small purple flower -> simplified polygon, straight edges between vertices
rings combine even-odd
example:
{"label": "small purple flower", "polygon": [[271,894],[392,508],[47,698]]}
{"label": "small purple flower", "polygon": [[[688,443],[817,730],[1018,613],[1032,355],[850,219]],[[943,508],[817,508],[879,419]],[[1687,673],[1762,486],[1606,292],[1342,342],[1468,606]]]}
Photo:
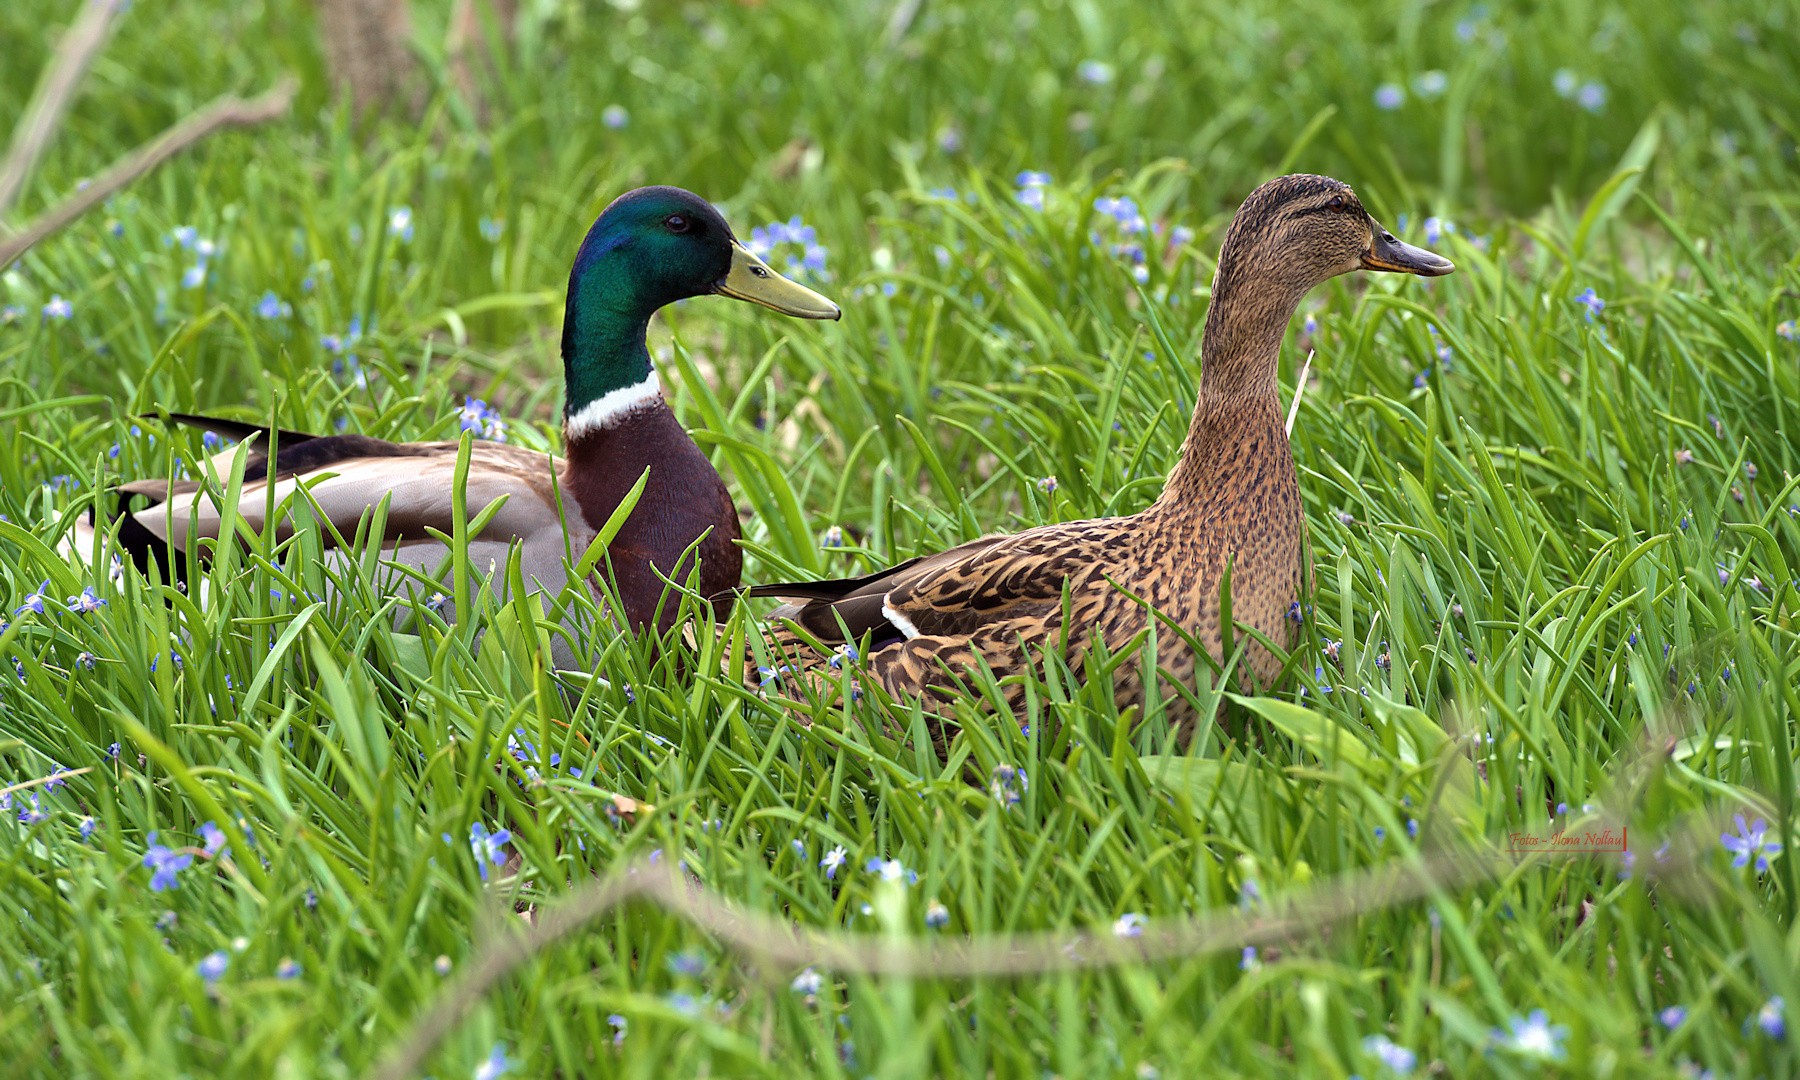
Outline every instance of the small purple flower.
{"label": "small purple flower", "polygon": [[1317,320],[1314,314],[1310,313],[1304,319],[1302,327],[1302,333],[1308,336],[1316,335],[1318,330],[1318,325]]}
{"label": "small purple flower", "polygon": [[1034,186],[1021,189],[1015,194],[1019,203],[1031,209],[1043,211],[1045,203],[1044,188]]}
{"label": "small purple flower", "polygon": [[950,915],[947,907],[934,898],[927,905],[925,917],[925,924],[931,929],[940,929],[948,923]]}
{"label": "small purple flower", "polygon": [[73,311],[72,304],[58,294],[53,294],[51,300],[42,307],[42,318],[65,321],[72,317]]}
{"label": "small purple flower", "polygon": [[79,596],[68,597],[67,604],[69,612],[85,615],[96,611],[109,602],[104,599],[97,597],[91,584],[85,588]]}
{"label": "small purple flower", "polygon": [[621,1046],[627,1035],[628,1021],[622,1014],[610,1014],[607,1019],[608,1024],[614,1031],[611,1042],[615,1046]]}
{"label": "small purple flower", "polygon": [[1687,1017],[1688,1011],[1684,1006],[1675,1005],[1662,1010],[1657,1014],[1659,1020],[1666,1028],[1673,1029],[1681,1025]]}
{"label": "small purple flower", "polygon": [[1493,1029],[1492,1037],[1510,1050],[1527,1056],[1550,1060],[1561,1060],[1567,1055],[1561,1044],[1568,1036],[1568,1028],[1564,1025],[1550,1025],[1544,1010],[1535,1008],[1526,1018],[1515,1016],[1508,1020],[1509,1032]]}
{"label": "small purple flower", "polygon": [[200,826],[200,833],[203,839],[203,848],[208,857],[217,858],[228,846],[226,835],[216,823],[208,821]]}
{"label": "small purple flower", "polygon": [[1112,931],[1117,938],[1137,938],[1142,936],[1146,923],[1145,915],[1137,912],[1129,912],[1121,915],[1112,926]]}
{"label": "small purple flower", "polygon": [[157,843],[158,832],[151,832],[148,836],[149,847],[142,859],[142,865],[153,870],[150,886],[151,890],[158,892],[173,888],[178,884],[177,873],[193,864],[193,855],[189,852],[172,849]]}
{"label": "small purple flower", "polygon": [[1746,462],[1744,468],[1746,479],[1750,481],[1754,481],[1758,474],[1758,468],[1754,463]]}
{"label": "small purple flower", "polygon": [[1393,111],[1398,109],[1404,104],[1406,96],[1405,90],[1397,83],[1389,82],[1381,85],[1374,91],[1374,102],[1379,109],[1386,111]]}
{"label": "small purple flower", "polygon": [[879,875],[884,882],[892,882],[904,880],[910,885],[916,885],[918,878],[916,871],[908,868],[898,859],[883,860],[877,856],[873,856],[865,863],[865,870]]}
{"label": "small purple flower", "polygon": [[1245,946],[1241,953],[1239,966],[1241,971],[1249,972],[1257,970],[1262,966],[1258,956],[1258,950],[1253,946]]}
{"label": "small purple flower", "polygon": [[260,299],[256,307],[257,314],[263,319],[270,320],[289,317],[292,313],[292,306],[281,299],[271,290],[267,290]]}
{"label": "small purple flower", "polygon": [[1588,323],[1593,322],[1594,316],[1600,313],[1607,303],[1597,295],[1592,287],[1588,287],[1582,293],[1575,297],[1575,302],[1587,308],[1585,316]]}
{"label": "small purple flower", "polygon": [[1780,853],[1783,847],[1779,842],[1767,837],[1767,823],[1761,816],[1748,826],[1742,813],[1733,816],[1739,832],[1735,835],[1730,833],[1721,833],[1721,844],[1729,851],[1736,853],[1732,866],[1741,869],[1748,865],[1753,856],[1756,860],[1756,869],[1759,873],[1767,871],[1769,857]]}
{"label": "small purple flower", "polygon": [[601,120],[604,126],[613,130],[622,129],[628,125],[630,118],[628,111],[622,106],[615,103],[607,106],[601,113]]}
{"label": "small purple flower", "polygon": [[1785,1038],[1785,1001],[1780,995],[1771,997],[1758,1011],[1755,1017],[1755,1023],[1766,1034],[1777,1041]]}
{"label": "small purple flower", "polygon": [[79,830],[81,838],[84,842],[89,840],[97,828],[97,821],[90,815],[84,815],[79,822]]}
{"label": "small purple flower", "polygon": [[1049,185],[1052,181],[1050,174],[1038,171],[1027,170],[1019,173],[1015,178],[1015,185],[1020,188],[1041,187]]}
{"label": "small purple flower", "polygon": [[830,548],[841,547],[844,542],[844,533],[841,526],[833,524],[826,529],[822,536],[820,546],[824,548]]}
{"label": "small purple flower", "polygon": [[45,613],[45,605],[46,597],[49,592],[50,581],[46,578],[36,591],[29,593],[24,597],[23,602],[14,612],[15,617],[30,611],[40,614]]}
{"label": "small purple flower", "polygon": [[704,972],[706,965],[706,959],[703,953],[697,950],[690,949],[675,953],[666,958],[666,964],[672,973],[695,978]]}
{"label": "small purple flower", "polygon": [[482,822],[476,821],[471,823],[469,843],[474,854],[483,881],[488,881],[488,864],[501,865],[506,861],[506,854],[500,850],[511,840],[510,830],[500,829],[490,834]]}
{"label": "small purple flower", "polygon": [[1800,327],[1797,327],[1797,320],[1790,319],[1777,324],[1774,330],[1778,336],[1789,341],[1794,341],[1800,338]]}
{"label": "small purple flower", "polygon": [[1090,59],[1082,62],[1078,65],[1077,72],[1078,77],[1082,82],[1095,86],[1107,85],[1113,81],[1115,73],[1111,65],[1099,60]]}
{"label": "small purple flower", "polygon": [[513,1069],[515,1063],[508,1059],[504,1042],[496,1042],[485,1060],[478,1065],[473,1074],[474,1080],[496,1080]]}
{"label": "small purple flower", "polygon": [[822,976],[813,968],[809,966],[793,979],[790,986],[792,992],[810,996],[818,993],[823,984]]}
{"label": "small purple flower", "polygon": [[1057,490],[1058,486],[1058,480],[1053,474],[1042,478],[1038,481],[1036,486],[1040,493],[1051,494]]}
{"label": "small purple flower", "polygon": [[832,848],[819,862],[819,867],[825,870],[825,875],[828,880],[834,879],[836,871],[847,862],[847,852],[845,846],[839,845]]}
{"label": "small purple flower", "polygon": [[26,826],[33,826],[47,820],[48,815],[42,811],[39,794],[35,792],[30,792],[28,805],[22,800],[18,809],[19,823]]}
{"label": "small purple flower", "polygon": [[200,961],[197,966],[197,971],[208,985],[215,983],[226,974],[230,963],[229,954],[223,950],[215,950]]}
{"label": "small purple flower", "polygon": [[296,961],[290,958],[284,957],[279,962],[275,970],[275,977],[284,981],[290,981],[299,977],[303,971],[302,966]]}
{"label": "small purple flower", "polygon": [[1364,1038],[1362,1045],[1363,1051],[1397,1074],[1410,1073],[1418,1061],[1415,1052],[1396,1044],[1384,1034],[1375,1034]]}
{"label": "small purple flower", "polygon": [[1590,80],[1581,86],[1574,96],[1578,105],[1591,113],[1598,113],[1604,108],[1608,97],[1606,87],[1598,81]]}

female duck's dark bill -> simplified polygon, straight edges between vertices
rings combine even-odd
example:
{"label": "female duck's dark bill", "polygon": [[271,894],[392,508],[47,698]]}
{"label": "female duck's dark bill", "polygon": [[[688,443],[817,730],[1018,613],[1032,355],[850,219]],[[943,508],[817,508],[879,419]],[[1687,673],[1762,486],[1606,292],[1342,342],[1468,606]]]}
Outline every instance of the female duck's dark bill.
{"label": "female duck's dark bill", "polygon": [[727,275],[713,286],[718,294],[759,304],[791,316],[814,319],[839,319],[841,314],[839,307],[829,299],[773,271],[756,255],[734,240],[732,246],[732,258]]}
{"label": "female duck's dark bill", "polygon": [[1374,234],[1370,249],[1364,253],[1361,263],[1363,269],[1368,270],[1399,272],[1431,277],[1447,275],[1455,269],[1452,262],[1430,251],[1407,244],[1378,227]]}

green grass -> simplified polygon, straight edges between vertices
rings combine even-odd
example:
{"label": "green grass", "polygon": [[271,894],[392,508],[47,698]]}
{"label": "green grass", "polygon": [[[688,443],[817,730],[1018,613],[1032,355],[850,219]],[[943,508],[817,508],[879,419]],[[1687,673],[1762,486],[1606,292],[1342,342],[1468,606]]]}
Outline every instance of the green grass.
{"label": "green grass", "polygon": [[[1754,1021],[1775,995],[1800,1008],[1794,855],[1800,439],[1797,25],[1790,6],[1288,5],[927,5],[886,45],[891,5],[559,5],[524,26],[486,115],[437,95],[424,120],[352,130],[325,93],[308,3],[132,9],[24,200],[27,215],[202,101],[303,76],[293,120],[208,141],[4,271],[0,357],[0,658],[0,787],[84,768],[63,785],[14,790],[0,835],[0,1074],[30,1076],[362,1076],[409,1040],[528,904],[542,915],[638,859],[684,864],[709,901],[905,949],[1020,932],[1105,943],[1126,912],[1186,926],[1216,947],[1125,965],[1005,975],[903,978],[823,964],[816,998],[789,989],[802,967],[732,944],[668,902],[630,902],[536,953],[471,1000],[420,1071],[468,1077],[499,1042],[527,1076],[1390,1076],[1363,1046],[1378,1033],[1417,1053],[1418,1075],[1789,1076],[1797,1054]],[[947,763],[931,755],[918,716],[834,699],[791,712],[719,675],[722,651],[599,641],[607,682],[546,676],[522,607],[397,636],[368,587],[328,588],[313,531],[223,551],[204,597],[70,567],[50,546],[109,482],[165,474],[202,445],[132,418],[163,407],[411,439],[452,436],[464,392],[496,402],[518,443],[555,448],[561,292],[575,245],[601,205],[634,183],[681,183],[721,202],[740,231],[797,214],[816,227],[846,319],[822,327],[711,299],[670,310],[652,340],[673,399],[745,506],[746,581],[856,572],[996,530],[1139,509],[1154,498],[1185,432],[1213,252],[1235,202],[1283,165],[1348,179],[1389,226],[1420,243],[1428,214],[1458,223],[1436,245],[1459,264],[1451,278],[1341,277],[1308,298],[1286,345],[1284,388],[1316,349],[1294,436],[1316,578],[1295,689],[1252,704],[1257,740],[1172,749],[1158,703],[1121,716],[1103,687],[1073,687],[1055,666],[1033,687],[1030,731],[973,712]],[[58,6],[31,1],[0,12],[0,117],[16,117],[54,40]],[[1607,855],[1507,857],[1511,833],[1550,833],[1549,818],[1629,829],[1634,866]],[[1130,194],[1157,224],[1141,284],[1094,198]],[[1538,1062],[1490,1034],[1537,1008],[1568,1031],[1562,1062]],[[147,845],[196,845],[214,821],[232,845],[152,892]],[[1783,850],[1764,873],[1732,867],[1719,835],[1760,817]],[[483,880],[465,840],[473,823],[510,830],[518,861]],[[1443,875],[1422,897],[1374,898],[1364,875],[1414,867]],[[1318,934],[1275,926],[1286,901],[1308,897],[1345,916]],[[1445,93],[1379,109],[1375,88],[1442,69]],[[182,225],[219,245],[202,288],[182,287],[195,256],[168,238]],[[1553,89],[1559,68],[1606,85],[1598,113]],[[1014,173],[1050,171],[1044,212],[1018,204]],[[445,4],[421,9],[422,55],[436,71]],[[1016,806],[981,785],[1003,764],[1026,772]],[[359,319],[358,369],[323,344]],[[883,885],[868,859],[900,859],[918,884]],[[91,584],[106,606],[79,616],[59,602]],[[230,969],[209,988],[196,965],[219,949]],[[13,613],[48,578],[46,614]],[[67,322],[39,318],[52,294],[73,303]],[[1083,82],[1085,59],[1110,63],[1111,82]],[[387,228],[399,206],[413,211],[409,242]]]}

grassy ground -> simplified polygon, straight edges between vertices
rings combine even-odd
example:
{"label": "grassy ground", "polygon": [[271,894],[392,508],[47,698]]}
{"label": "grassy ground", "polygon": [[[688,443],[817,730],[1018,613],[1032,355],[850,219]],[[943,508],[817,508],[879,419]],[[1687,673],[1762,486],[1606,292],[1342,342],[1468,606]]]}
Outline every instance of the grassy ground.
{"label": "grassy ground", "polygon": [[[296,71],[306,83],[292,121],[214,138],[0,276],[0,657],[0,787],[17,784],[0,824],[0,1074],[40,1076],[360,1076],[406,1046],[438,1077],[479,1075],[500,1054],[522,1076],[1788,1076],[1800,1069],[1786,1026],[1800,1000],[1794,843],[1800,279],[1798,15],[1790,5],[1099,5],[887,5],[547,5],[494,76],[486,119],[440,94],[424,119],[353,132],[325,95],[308,3],[133,8],[24,201],[28,214],[200,102]],[[714,452],[746,511],[747,581],[861,570],[1003,528],[1139,509],[1155,496],[1185,429],[1216,236],[1243,193],[1283,168],[1349,179],[1389,226],[1458,262],[1446,280],[1340,278],[1308,299],[1289,338],[1283,384],[1317,350],[1294,436],[1317,573],[1295,688],[1252,705],[1261,742],[1170,748],[1157,703],[1134,715],[1048,674],[1027,730],[975,717],[945,764],[867,701],[817,703],[813,725],[716,675],[716,649],[680,666],[633,641],[599,642],[610,683],[547,677],[513,611],[399,638],[367,589],[327,593],[311,536],[221,556],[204,603],[146,582],[70,568],[48,546],[110,481],[166,473],[202,445],[132,419],[161,406],[404,438],[452,437],[464,393],[497,405],[515,442],[554,448],[561,290],[575,245],[601,205],[637,182],[681,183],[721,202],[740,231],[801,215],[829,254],[816,284],[846,303],[843,323],[815,327],[714,300],[672,309],[653,340],[676,410]],[[612,910],[460,999],[517,905],[555,905],[636,859],[683,867],[704,897],[906,952],[975,935],[1045,931],[1054,944],[1029,973],[908,978],[863,973],[700,928],[684,894]],[[16,117],[56,37],[61,6],[32,0],[0,11],[0,117]],[[1071,967],[1171,924],[1211,946],[1124,966]],[[1629,854],[1507,854],[1516,834],[1626,832]],[[1368,875],[1413,868],[1438,874],[1423,894],[1379,893]],[[468,1006],[434,1045],[415,1039],[419,1018],[453,1000]],[[1094,201],[1129,195],[1156,228],[1134,233]],[[442,9],[419,10],[426,70],[439,69]],[[1299,900],[1339,918],[1319,934],[1279,918]],[[1770,858],[1734,866],[1738,814]],[[492,863],[465,838],[509,829]]]}

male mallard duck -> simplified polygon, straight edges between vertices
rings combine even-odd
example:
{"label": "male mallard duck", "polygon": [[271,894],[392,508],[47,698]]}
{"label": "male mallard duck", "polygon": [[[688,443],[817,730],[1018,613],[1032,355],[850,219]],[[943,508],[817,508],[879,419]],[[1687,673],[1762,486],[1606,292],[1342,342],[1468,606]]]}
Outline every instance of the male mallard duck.
{"label": "male mallard duck", "polygon": [[[562,342],[565,370],[564,459],[502,443],[474,440],[464,493],[471,516],[498,499],[506,501],[469,545],[472,564],[505,563],[509,546],[519,542],[524,579],[552,597],[565,585],[564,559],[577,560],[647,468],[647,486],[608,550],[626,624],[668,629],[675,615],[662,578],[682,581],[693,565],[682,557],[699,539],[700,587],[707,596],[737,586],[741,565],[737,511],[719,476],[665,403],[645,344],[649,319],[657,309],[683,298],[718,293],[803,318],[837,319],[841,312],[833,302],[778,274],[742,245],[710,203],[674,187],[645,187],[618,197],[595,221],[576,256],[568,286]],[[325,518],[345,537],[355,536],[359,520],[384,498],[391,499],[383,540],[397,561],[430,571],[447,551],[427,530],[453,531],[452,493],[459,443],[394,443],[353,434],[322,436],[280,433],[272,467],[259,428],[233,422],[177,415],[176,420],[239,438],[256,437],[236,512],[256,529],[264,525],[266,486],[273,479],[277,505],[303,483]],[[221,511],[195,481],[149,480],[120,485],[122,493],[153,499],[151,507],[121,516],[120,541],[142,567],[155,559],[167,577],[183,575],[191,516],[197,537],[217,537]],[[214,458],[216,475],[229,475],[231,450]],[[294,527],[285,519],[278,526],[284,536]]]}
{"label": "male mallard duck", "polygon": [[[1370,217],[1349,185],[1324,176],[1292,175],[1269,181],[1250,194],[1233,218],[1220,250],[1203,337],[1201,389],[1181,456],[1156,503],[1138,514],[1041,526],[1015,535],[989,536],[858,579],[757,586],[746,594],[790,599],[771,619],[793,621],[769,634],[788,666],[808,675],[839,659],[820,656],[793,627],[829,648],[862,642],[863,666],[893,696],[926,696],[928,706],[946,701],[960,674],[974,669],[978,657],[1003,679],[1064,638],[1065,590],[1069,662],[1078,670],[1089,642],[1096,637],[1116,652],[1152,623],[1147,604],[1221,658],[1220,583],[1229,566],[1232,619],[1291,649],[1299,626],[1287,616],[1307,575],[1303,513],[1276,382],[1278,351],[1288,323],[1305,292],[1331,277],[1359,269],[1441,276],[1454,270],[1449,260],[1398,241]],[[1199,655],[1165,625],[1156,661],[1183,685],[1193,686]],[[1282,665],[1269,649],[1252,644],[1243,660],[1249,678],[1270,689]],[[1122,708],[1143,696],[1135,664],[1119,669],[1115,693]],[[1186,740],[1198,718],[1184,698],[1169,693],[1170,713]]]}

